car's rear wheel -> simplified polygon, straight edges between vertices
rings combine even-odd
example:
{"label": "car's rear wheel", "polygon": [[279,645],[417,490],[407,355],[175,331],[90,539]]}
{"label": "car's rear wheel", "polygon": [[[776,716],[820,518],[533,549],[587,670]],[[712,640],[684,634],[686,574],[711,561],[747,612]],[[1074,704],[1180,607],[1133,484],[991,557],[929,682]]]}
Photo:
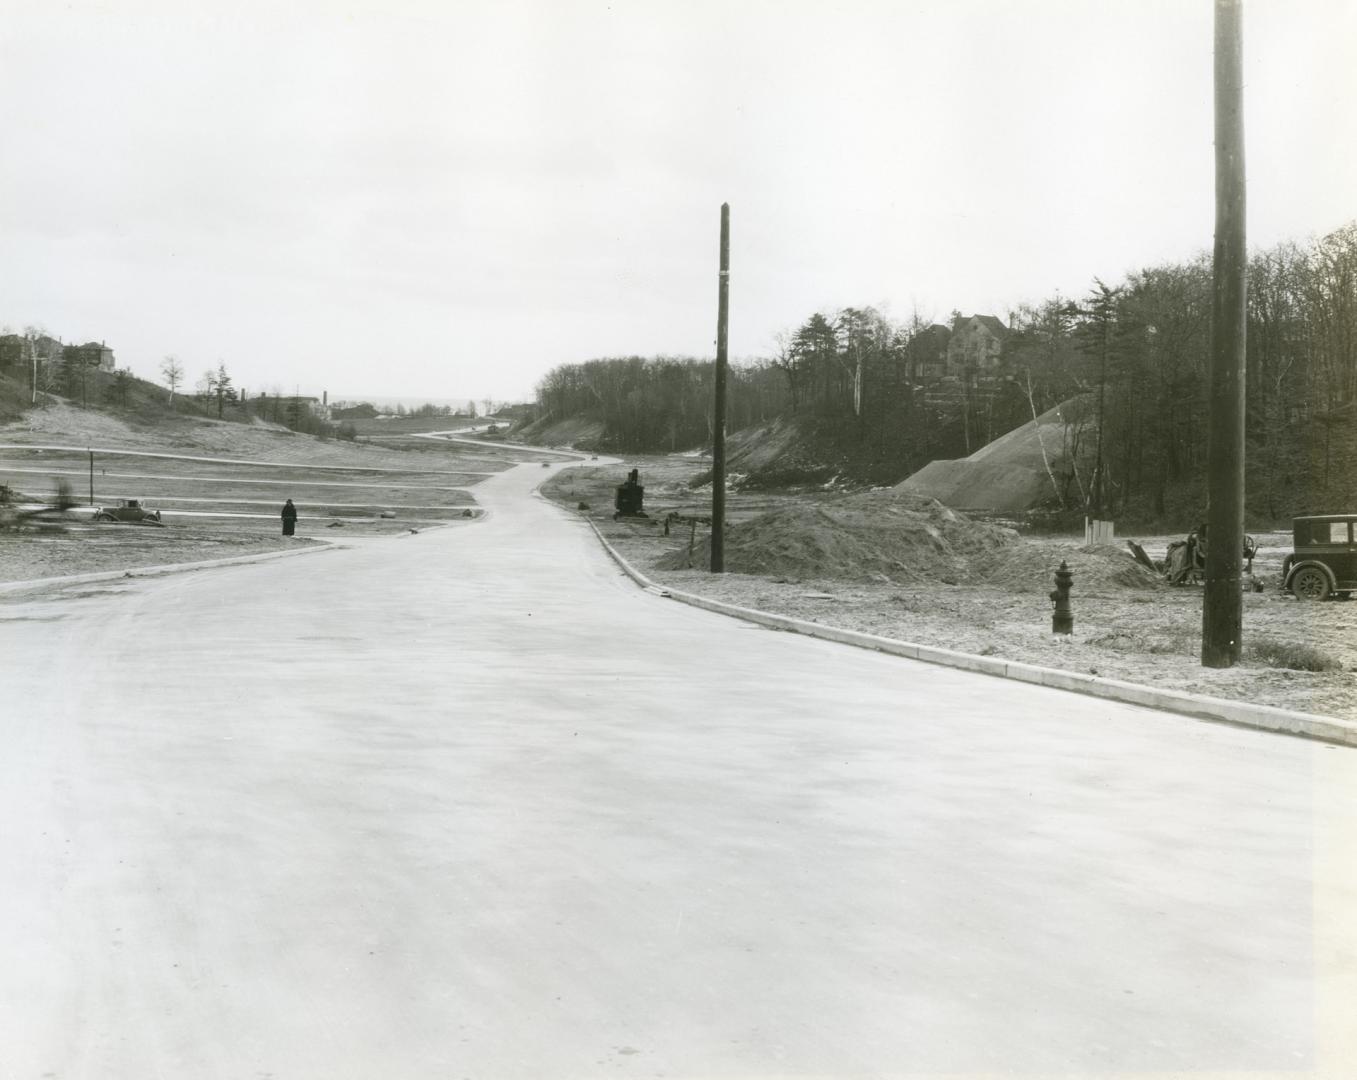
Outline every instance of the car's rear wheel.
{"label": "car's rear wheel", "polygon": [[1323,571],[1312,567],[1306,567],[1296,572],[1292,582],[1292,591],[1299,600],[1318,601],[1327,599],[1330,593],[1329,581]]}

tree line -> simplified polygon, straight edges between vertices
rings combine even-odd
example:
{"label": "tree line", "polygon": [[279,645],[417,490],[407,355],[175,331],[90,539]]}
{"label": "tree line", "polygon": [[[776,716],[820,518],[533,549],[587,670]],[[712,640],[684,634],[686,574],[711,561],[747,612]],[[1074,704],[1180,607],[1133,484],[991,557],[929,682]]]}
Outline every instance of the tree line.
{"label": "tree line", "polygon": [[[1137,270],[1113,285],[1095,278],[1082,297],[1053,296],[1009,311],[997,355],[977,360],[948,345],[963,321],[958,311],[943,325],[915,314],[901,322],[870,306],[815,312],[796,328],[777,335],[773,355],[731,368],[728,426],[732,431],[792,414],[823,453],[866,482],[893,483],[935,459],[962,457],[1063,402],[1061,445],[1052,448],[1050,503],[1071,511],[1149,519],[1181,518],[1202,508],[1207,430],[1212,289],[1210,258],[1204,257]],[[1250,262],[1247,373],[1248,492],[1251,515],[1273,519],[1357,500],[1357,222],[1308,243],[1287,242],[1255,253]],[[556,419],[582,414],[603,422],[603,447],[633,451],[684,449],[710,440],[713,362],[702,359],[634,356],[561,365],[537,386],[538,415]]]}
{"label": "tree line", "polygon": [[[1021,309],[1003,357],[1007,376],[1029,390],[1038,411],[1084,393],[1065,425],[1085,428],[1081,448],[1065,468],[1071,486],[1055,495],[1064,505],[1141,518],[1178,517],[1205,504],[1204,472],[1209,419],[1212,276],[1209,256],[1134,272],[1115,287],[1099,282],[1081,302],[1054,299]],[[1288,242],[1254,253],[1249,264],[1246,389],[1247,498],[1253,518],[1275,520],[1297,513],[1349,507],[1357,500],[1357,478],[1352,467],[1357,453],[1357,224],[1350,224],[1306,245]]]}
{"label": "tree line", "polygon": [[[601,421],[605,429],[598,448],[633,451],[685,449],[711,440],[715,361],[680,357],[645,358],[632,356],[561,365],[551,370],[537,385],[537,419],[549,422],[582,415]],[[728,429],[735,430],[764,422],[779,415],[787,399],[775,371],[767,361],[731,366],[728,379]]]}

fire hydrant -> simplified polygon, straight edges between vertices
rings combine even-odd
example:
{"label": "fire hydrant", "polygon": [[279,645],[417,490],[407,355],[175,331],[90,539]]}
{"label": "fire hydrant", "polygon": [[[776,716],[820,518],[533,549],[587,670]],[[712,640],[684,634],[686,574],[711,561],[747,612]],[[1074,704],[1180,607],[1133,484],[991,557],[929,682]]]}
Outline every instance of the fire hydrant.
{"label": "fire hydrant", "polygon": [[1070,596],[1073,574],[1068,568],[1066,563],[1064,559],[1055,574],[1056,588],[1048,594],[1054,605],[1052,624],[1052,634],[1072,635],[1074,622],[1070,600]]}

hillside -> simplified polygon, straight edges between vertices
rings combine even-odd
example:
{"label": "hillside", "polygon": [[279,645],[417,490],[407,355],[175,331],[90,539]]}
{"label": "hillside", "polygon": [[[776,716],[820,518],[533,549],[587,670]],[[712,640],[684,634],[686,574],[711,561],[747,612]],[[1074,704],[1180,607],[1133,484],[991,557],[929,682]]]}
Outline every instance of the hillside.
{"label": "hillside", "polygon": [[1013,512],[1027,510],[1058,495],[1059,480],[1068,473],[1066,414],[1084,399],[1072,399],[998,438],[964,459],[934,461],[895,486],[898,492],[937,500],[956,509]]}
{"label": "hillside", "polygon": [[486,456],[474,447],[428,439],[391,440],[384,444],[333,438],[328,431],[311,435],[262,418],[239,406],[225,406],[222,419],[204,414],[198,402],[177,400],[171,409],[165,389],[136,379],[127,406],[111,403],[83,407],[54,394],[39,394],[39,407],[28,407],[28,388],[0,376],[0,443],[21,446],[67,446],[170,453],[343,467],[411,469],[457,457]]}
{"label": "hillside", "polygon": [[534,445],[571,447],[584,450],[594,449],[603,435],[604,427],[602,421],[583,415],[573,415],[562,420],[546,417],[539,419],[530,419],[513,427],[511,431],[512,438]]}
{"label": "hillside", "polygon": [[[216,405],[180,391],[171,404],[169,391],[164,387],[127,373],[116,374],[98,370],[89,370],[83,384],[68,395],[39,388],[35,405],[64,402],[96,414],[114,415],[131,424],[155,425],[170,417],[216,415]],[[0,370],[0,422],[13,421],[34,407],[33,394],[28,374],[15,365]],[[246,411],[225,402],[221,419],[237,422],[250,422],[251,417]]]}

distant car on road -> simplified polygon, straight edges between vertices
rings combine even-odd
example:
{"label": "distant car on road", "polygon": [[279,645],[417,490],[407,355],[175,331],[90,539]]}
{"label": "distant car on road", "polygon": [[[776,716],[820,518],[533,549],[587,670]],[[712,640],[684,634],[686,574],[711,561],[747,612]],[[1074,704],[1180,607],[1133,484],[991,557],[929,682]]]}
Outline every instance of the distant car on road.
{"label": "distant car on road", "polygon": [[1354,540],[1354,531],[1357,527],[1357,514],[1301,516],[1293,519],[1293,552],[1287,556],[1283,564],[1283,588],[1302,600],[1324,600],[1340,593],[1350,595],[1357,590],[1357,544]]}
{"label": "distant car on road", "polygon": [[160,510],[153,511],[146,508],[141,500],[136,499],[119,500],[116,506],[96,508],[93,520],[97,522],[114,522],[153,525],[162,525]]}

